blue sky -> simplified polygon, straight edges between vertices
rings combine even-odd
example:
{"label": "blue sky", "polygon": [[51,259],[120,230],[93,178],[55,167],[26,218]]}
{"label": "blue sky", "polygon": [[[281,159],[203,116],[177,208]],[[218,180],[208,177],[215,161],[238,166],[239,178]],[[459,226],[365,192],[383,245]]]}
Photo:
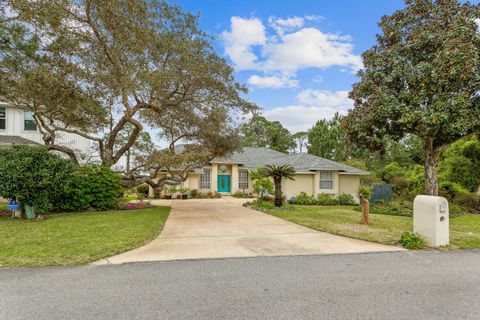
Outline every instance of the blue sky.
{"label": "blue sky", "polygon": [[214,45],[219,54],[235,67],[237,80],[247,84],[250,90],[247,98],[264,108],[264,115],[271,120],[279,120],[293,132],[308,129],[320,118],[330,118],[336,111],[344,113],[353,105],[346,95],[356,80],[355,73],[361,66],[360,54],[375,43],[375,35],[379,30],[377,24],[381,17],[403,7],[403,0],[334,1],[282,0],[233,1],[223,0],[178,0],[173,2],[181,6],[183,10],[200,14],[200,27],[215,37]]}

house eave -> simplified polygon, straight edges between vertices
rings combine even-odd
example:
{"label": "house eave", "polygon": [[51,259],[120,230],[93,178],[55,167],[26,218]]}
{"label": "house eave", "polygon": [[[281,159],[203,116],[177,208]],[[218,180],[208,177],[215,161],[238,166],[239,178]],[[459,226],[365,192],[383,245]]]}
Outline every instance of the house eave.
{"label": "house eave", "polygon": [[339,172],[339,175],[358,175],[367,176],[371,173],[365,172],[358,173],[348,172]]}

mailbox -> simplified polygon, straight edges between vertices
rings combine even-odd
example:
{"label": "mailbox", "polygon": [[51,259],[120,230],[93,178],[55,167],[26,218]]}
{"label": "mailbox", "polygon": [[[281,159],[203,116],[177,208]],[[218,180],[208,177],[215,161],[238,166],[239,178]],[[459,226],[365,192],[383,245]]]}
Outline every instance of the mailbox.
{"label": "mailbox", "polygon": [[413,218],[413,231],[423,236],[429,246],[436,247],[449,244],[449,207],[448,202],[445,198],[441,197],[423,195],[419,195],[414,199]]}

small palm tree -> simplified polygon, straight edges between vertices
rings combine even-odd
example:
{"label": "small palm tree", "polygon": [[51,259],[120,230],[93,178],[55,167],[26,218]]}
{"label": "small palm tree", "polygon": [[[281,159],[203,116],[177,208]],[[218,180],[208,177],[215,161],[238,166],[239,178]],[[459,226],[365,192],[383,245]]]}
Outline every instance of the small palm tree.
{"label": "small palm tree", "polygon": [[288,165],[282,165],[278,166],[272,165],[266,165],[263,167],[258,169],[260,174],[265,177],[272,177],[274,181],[275,195],[275,207],[281,207],[283,203],[283,199],[281,187],[282,179],[294,180],[295,171],[294,168]]}

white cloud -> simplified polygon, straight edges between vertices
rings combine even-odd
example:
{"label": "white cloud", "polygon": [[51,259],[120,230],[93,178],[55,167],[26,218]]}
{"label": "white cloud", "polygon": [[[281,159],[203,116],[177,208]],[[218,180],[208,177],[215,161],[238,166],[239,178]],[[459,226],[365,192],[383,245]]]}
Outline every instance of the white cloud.
{"label": "white cloud", "polygon": [[283,35],[279,41],[274,43],[266,43],[262,48],[262,55],[265,59],[263,64],[265,70],[269,70],[289,72],[295,72],[301,69],[312,68],[317,68],[324,69],[333,66],[349,67],[355,71],[362,67],[362,62],[361,57],[352,53],[353,45],[347,41],[345,37],[334,34],[326,34],[315,28],[302,28],[301,30],[291,33]]}
{"label": "white cloud", "polygon": [[290,132],[294,133],[300,131],[305,131],[311,128],[317,120],[324,119],[332,119],[336,112],[343,114],[347,111],[340,111],[334,108],[328,107],[309,106],[299,105],[290,105],[292,106],[280,107],[264,111],[264,116],[271,121],[280,121]]}
{"label": "white cloud", "polygon": [[334,92],[326,90],[317,90],[307,89],[300,92],[297,97],[300,103],[306,105],[313,105],[323,107],[328,107],[340,109],[347,109],[353,106],[353,101],[348,98],[348,91],[338,91]]}
{"label": "white cloud", "polygon": [[243,18],[233,16],[231,20],[231,29],[222,33],[226,53],[233,62],[238,70],[255,70],[264,74],[258,78],[271,78],[278,73],[294,76],[300,70],[310,68],[325,69],[334,66],[349,70],[356,71],[362,67],[362,61],[360,56],[353,53],[353,46],[351,37],[347,35],[328,33],[322,32],[319,28],[306,25],[322,18],[318,16],[292,17],[284,19],[273,16],[269,18],[267,27],[259,18]]}
{"label": "white cloud", "polygon": [[348,91],[338,91],[334,92],[325,90],[316,90],[308,89],[300,92],[297,96],[298,104],[297,104],[265,110],[263,114],[270,121],[274,120],[279,121],[292,132],[304,131],[310,129],[319,119],[331,119],[337,112],[343,115],[347,113],[347,110],[353,106],[353,102],[348,97]]}
{"label": "white cloud", "polygon": [[478,19],[475,19],[476,25],[477,23],[477,29],[479,33],[480,31],[480,18],[476,18]]}
{"label": "white cloud", "polygon": [[324,17],[320,15],[306,15],[305,18],[308,21],[319,21],[323,19],[324,19]]}
{"label": "white cloud", "polygon": [[279,18],[272,16],[268,19],[270,25],[278,34],[283,35],[285,31],[289,31],[298,29],[299,28],[303,27],[304,23],[304,19],[300,17],[293,17],[285,19]]}
{"label": "white cloud", "polygon": [[225,43],[225,49],[226,53],[233,62],[238,70],[251,69],[257,69],[257,56],[252,52],[252,47],[258,45],[264,45],[266,42],[265,28],[263,24],[259,19],[255,18],[246,19],[235,16],[231,18],[231,31],[224,31],[222,34],[222,38]]}
{"label": "white cloud", "polygon": [[274,75],[270,76],[263,76],[253,75],[246,81],[251,85],[262,88],[278,88],[293,87],[297,87],[299,82],[295,79],[291,79],[290,77],[286,76],[278,76]]}

